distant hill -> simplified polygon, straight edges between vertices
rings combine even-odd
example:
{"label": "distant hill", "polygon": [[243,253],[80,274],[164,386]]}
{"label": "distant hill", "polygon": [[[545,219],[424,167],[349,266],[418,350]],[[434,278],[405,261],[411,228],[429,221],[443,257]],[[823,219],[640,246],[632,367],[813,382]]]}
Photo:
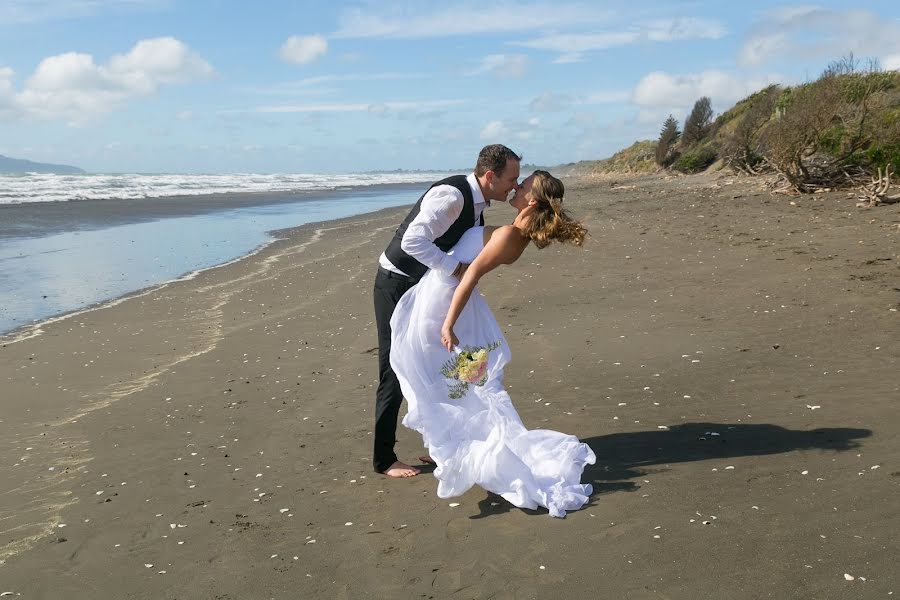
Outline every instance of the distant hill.
{"label": "distant hill", "polygon": [[31,172],[36,173],[71,174],[81,174],[86,172],[81,169],[73,166],[33,162],[29,160],[12,158],[0,155],[0,173],[7,174],[18,174]]}
{"label": "distant hill", "polygon": [[[570,166],[576,174],[604,174],[615,175],[647,172],[662,169],[691,173],[728,166],[738,171],[753,175],[768,173],[779,178],[771,187],[805,193],[838,187],[863,187],[880,202],[886,203],[894,197],[885,197],[893,175],[900,174],[900,70],[883,71],[872,61],[862,65],[851,55],[829,64],[818,79],[793,86],[770,85],[744,98],[713,120],[711,110],[705,122],[695,122],[689,135],[678,130],[678,121],[670,116],[663,125],[660,140],[639,142],[602,161],[583,161]],[[673,136],[660,147],[670,119],[674,122]],[[700,98],[695,105],[691,117],[705,99],[708,104],[709,98]]]}
{"label": "distant hill", "polygon": [[629,147],[619,151],[609,158],[592,161],[582,161],[559,166],[555,168],[567,176],[604,176],[639,175],[653,173],[659,170],[654,160],[657,142],[650,139],[636,142]]}

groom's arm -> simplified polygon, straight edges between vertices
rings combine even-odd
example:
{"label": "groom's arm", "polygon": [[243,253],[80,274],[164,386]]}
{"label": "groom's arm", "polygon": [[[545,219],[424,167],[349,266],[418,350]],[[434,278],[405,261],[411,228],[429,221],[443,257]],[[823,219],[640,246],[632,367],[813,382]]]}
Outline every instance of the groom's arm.
{"label": "groom's arm", "polygon": [[409,225],[401,241],[401,249],[430,269],[437,270],[448,275],[453,275],[461,263],[458,260],[448,255],[435,245],[434,241],[446,232],[459,216],[464,206],[464,200],[461,192],[452,186],[442,185],[433,188],[426,193],[420,205],[420,211]]}

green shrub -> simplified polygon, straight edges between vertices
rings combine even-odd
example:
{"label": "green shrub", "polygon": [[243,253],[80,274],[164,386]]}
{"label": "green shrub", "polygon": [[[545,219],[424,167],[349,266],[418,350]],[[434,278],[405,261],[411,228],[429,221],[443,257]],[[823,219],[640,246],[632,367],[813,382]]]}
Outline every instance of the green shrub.
{"label": "green shrub", "polygon": [[712,141],[719,157],[732,166],[742,170],[752,172],[763,159],[759,145],[760,139],[760,132],[773,117],[776,104],[784,91],[777,85],[771,85],[749,96],[725,113],[728,118],[716,121],[715,133]]}
{"label": "green shrub", "polygon": [[842,88],[846,100],[851,103],[860,103],[868,97],[875,93],[889,91],[895,86],[895,73],[890,71],[886,72],[876,71],[877,72],[855,73],[845,76],[841,81]]}
{"label": "green shrub", "polygon": [[900,173],[900,97],[893,97],[893,105],[876,113],[871,120],[872,124],[870,136],[870,143],[865,150],[865,162],[873,169],[892,165],[895,172]]}
{"label": "green shrub", "polygon": [[884,168],[891,164],[895,173],[900,173],[900,142],[888,145],[874,145],[865,151],[866,162],[873,167],[878,168]]}
{"label": "green shrub", "polygon": [[819,139],[819,148],[824,151],[832,155],[838,155],[841,151],[846,132],[842,125],[836,125],[825,131]]}
{"label": "green shrub", "polygon": [[682,154],[678,159],[673,162],[672,167],[675,170],[686,173],[693,173],[707,168],[716,160],[717,156],[714,150],[711,147],[707,146]]}

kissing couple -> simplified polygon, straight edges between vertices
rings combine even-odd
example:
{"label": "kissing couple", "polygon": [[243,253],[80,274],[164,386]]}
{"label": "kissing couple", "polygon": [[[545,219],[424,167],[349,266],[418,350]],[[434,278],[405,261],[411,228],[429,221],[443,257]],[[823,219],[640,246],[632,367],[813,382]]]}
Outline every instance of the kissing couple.
{"label": "kissing couple", "polygon": [[[539,250],[556,241],[582,246],[587,231],[563,209],[564,184],[546,171],[536,170],[520,182],[521,157],[504,145],[496,144],[482,148],[472,174],[451,176],[434,184],[416,203],[381,256],[373,290],[379,348],[379,383],[376,394],[376,418],[373,460],[375,471],[396,478],[417,476],[421,470],[400,461],[394,451],[399,410],[404,396],[409,406],[402,424],[421,433],[429,455],[421,459],[434,464],[440,498],[459,496],[476,484],[521,508],[545,507],[553,517],[564,517],[567,511],[582,508],[592,492],[592,485],[579,483],[585,466],[596,461],[593,450],[573,436],[551,430],[526,430],[503,385],[503,372],[512,354],[487,301],[475,290],[480,278],[499,266],[513,264],[532,242]],[[498,227],[484,226],[483,212],[492,202],[508,202],[517,212],[511,224]]]}

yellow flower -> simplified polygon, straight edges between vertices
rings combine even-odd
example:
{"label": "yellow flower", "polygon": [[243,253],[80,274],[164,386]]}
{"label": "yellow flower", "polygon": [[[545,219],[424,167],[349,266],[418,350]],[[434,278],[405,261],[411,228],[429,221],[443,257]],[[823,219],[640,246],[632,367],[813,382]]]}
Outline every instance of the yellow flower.
{"label": "yellow flower", "polygon": [[465,381],[469,381],[473,376],[475,372],[472,363],[468,363],[464,366],[460,368],[460,379]]}

